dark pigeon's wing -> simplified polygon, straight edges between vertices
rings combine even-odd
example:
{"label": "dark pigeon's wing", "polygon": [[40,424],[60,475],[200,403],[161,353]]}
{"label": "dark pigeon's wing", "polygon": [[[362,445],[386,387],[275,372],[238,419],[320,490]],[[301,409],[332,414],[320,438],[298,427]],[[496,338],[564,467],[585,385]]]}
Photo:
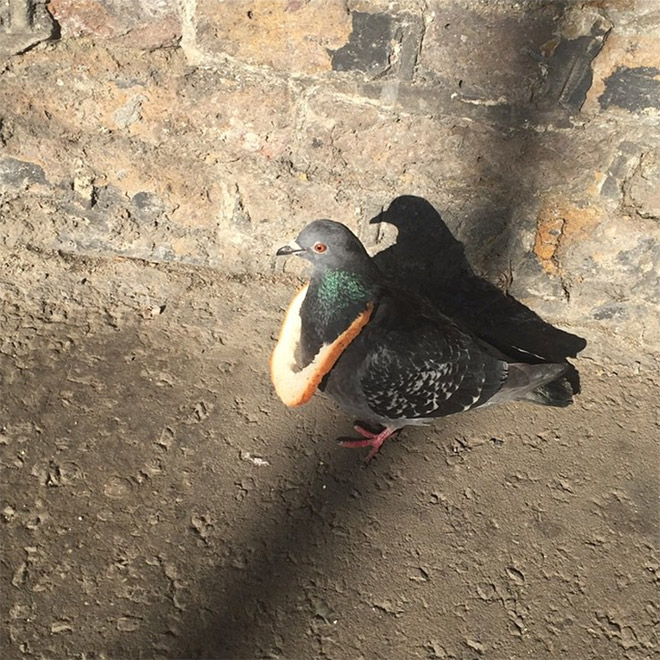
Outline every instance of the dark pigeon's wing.
{"label": "dark pigeon's wing", "polygon": [[363,332],[363,341],[368,347],[359,371],[360,385],[369,406],[377,415],[393,419],[437,417],[463,411],[483,404],[500,389],[507,376],[506,363],[484,352],[468,334],[464,333],[448,318],[435,314],[426,315],[411,307],[412,303],[393,300],[377,311],[376,316]]}

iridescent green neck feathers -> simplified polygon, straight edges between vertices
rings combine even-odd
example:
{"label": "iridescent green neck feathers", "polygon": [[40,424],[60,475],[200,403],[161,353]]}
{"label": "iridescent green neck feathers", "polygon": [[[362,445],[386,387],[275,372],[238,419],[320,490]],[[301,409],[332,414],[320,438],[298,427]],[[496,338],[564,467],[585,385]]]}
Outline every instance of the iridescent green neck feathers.
{"label": "iridescent green neck feathers", "polygon": [[337,318],[347,311],[364,306],[372,297],[371,288],[359,274],[342,270],[327,270],[320,277],[317,286],[312,288],[317,290],[312,292],[316,299],[316,312],[318,319],[321,323],[327,323]]}

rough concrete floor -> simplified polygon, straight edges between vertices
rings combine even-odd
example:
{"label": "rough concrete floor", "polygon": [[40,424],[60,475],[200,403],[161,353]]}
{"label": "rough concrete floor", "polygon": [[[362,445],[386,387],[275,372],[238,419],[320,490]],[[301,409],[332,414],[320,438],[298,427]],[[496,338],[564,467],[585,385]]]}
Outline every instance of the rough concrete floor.
{"label": "rough concrete floor", "polygon": [[556,410],[518,404],[452,417],[427,428],[409,429],[387,446],[367,470],[362,468],[363,451],[338,448],[334,439],[351,432],[350,420],[320,397],[299,410],[285,410],[269,384],[267,359],[294,281],[221,280],[216,273],[166,269],[128,261],[41,261],[38,254],[4,256],[1,353],[2,575],[2,658],[339,658],[646,659],[658,656],[658,531],[658,374],[599,365],[585,358],[579,360],[584,391],[572,409]]}

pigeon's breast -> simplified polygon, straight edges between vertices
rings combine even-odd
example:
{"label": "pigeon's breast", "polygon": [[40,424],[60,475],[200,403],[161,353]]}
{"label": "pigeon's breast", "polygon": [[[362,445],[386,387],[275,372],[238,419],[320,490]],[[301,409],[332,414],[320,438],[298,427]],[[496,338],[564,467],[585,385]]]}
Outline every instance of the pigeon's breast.
{"label": "pigeon's breast", "polygon": [[319,386],[322,380],[335,364],[368,321],[373,309],[370,303],[344,328],[329,341],[323,341],[317,351],[314,347],[310,352],[310,342],[305,343],[307,350],[302,352],[312,356],[304,360],[302,366],[298,355],[301,351],[303,330],[302,326],[301,309],[307,294],[307,286],[294,297],[285,317],[279,339],[271,358],[271,377],[277,393],[285,404],[291,406],[301,405],[308,401]]}

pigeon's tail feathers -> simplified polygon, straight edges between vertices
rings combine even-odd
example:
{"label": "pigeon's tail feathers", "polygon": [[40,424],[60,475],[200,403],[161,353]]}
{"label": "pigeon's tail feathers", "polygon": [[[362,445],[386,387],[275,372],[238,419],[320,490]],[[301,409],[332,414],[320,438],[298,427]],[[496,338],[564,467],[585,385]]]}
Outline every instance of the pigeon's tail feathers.
{"label": "pigeon's tail feathers", "polygon": [[488,403],[501,403],[509,401],[526,401],[548,406],[565,407],[572,402],[572,388],[564,375],[569,368],[569,364],[541,364],[509,363],[508,368],[508,377],[502,388],[494,395]]}
{"label": "pigeon's tail feathers", "polygon": [[523,398],[524,401],[546,406],[565,407],[573,403],[573,387],[567,378],[562,375],[555,380],[540,386],[529,392]]}

